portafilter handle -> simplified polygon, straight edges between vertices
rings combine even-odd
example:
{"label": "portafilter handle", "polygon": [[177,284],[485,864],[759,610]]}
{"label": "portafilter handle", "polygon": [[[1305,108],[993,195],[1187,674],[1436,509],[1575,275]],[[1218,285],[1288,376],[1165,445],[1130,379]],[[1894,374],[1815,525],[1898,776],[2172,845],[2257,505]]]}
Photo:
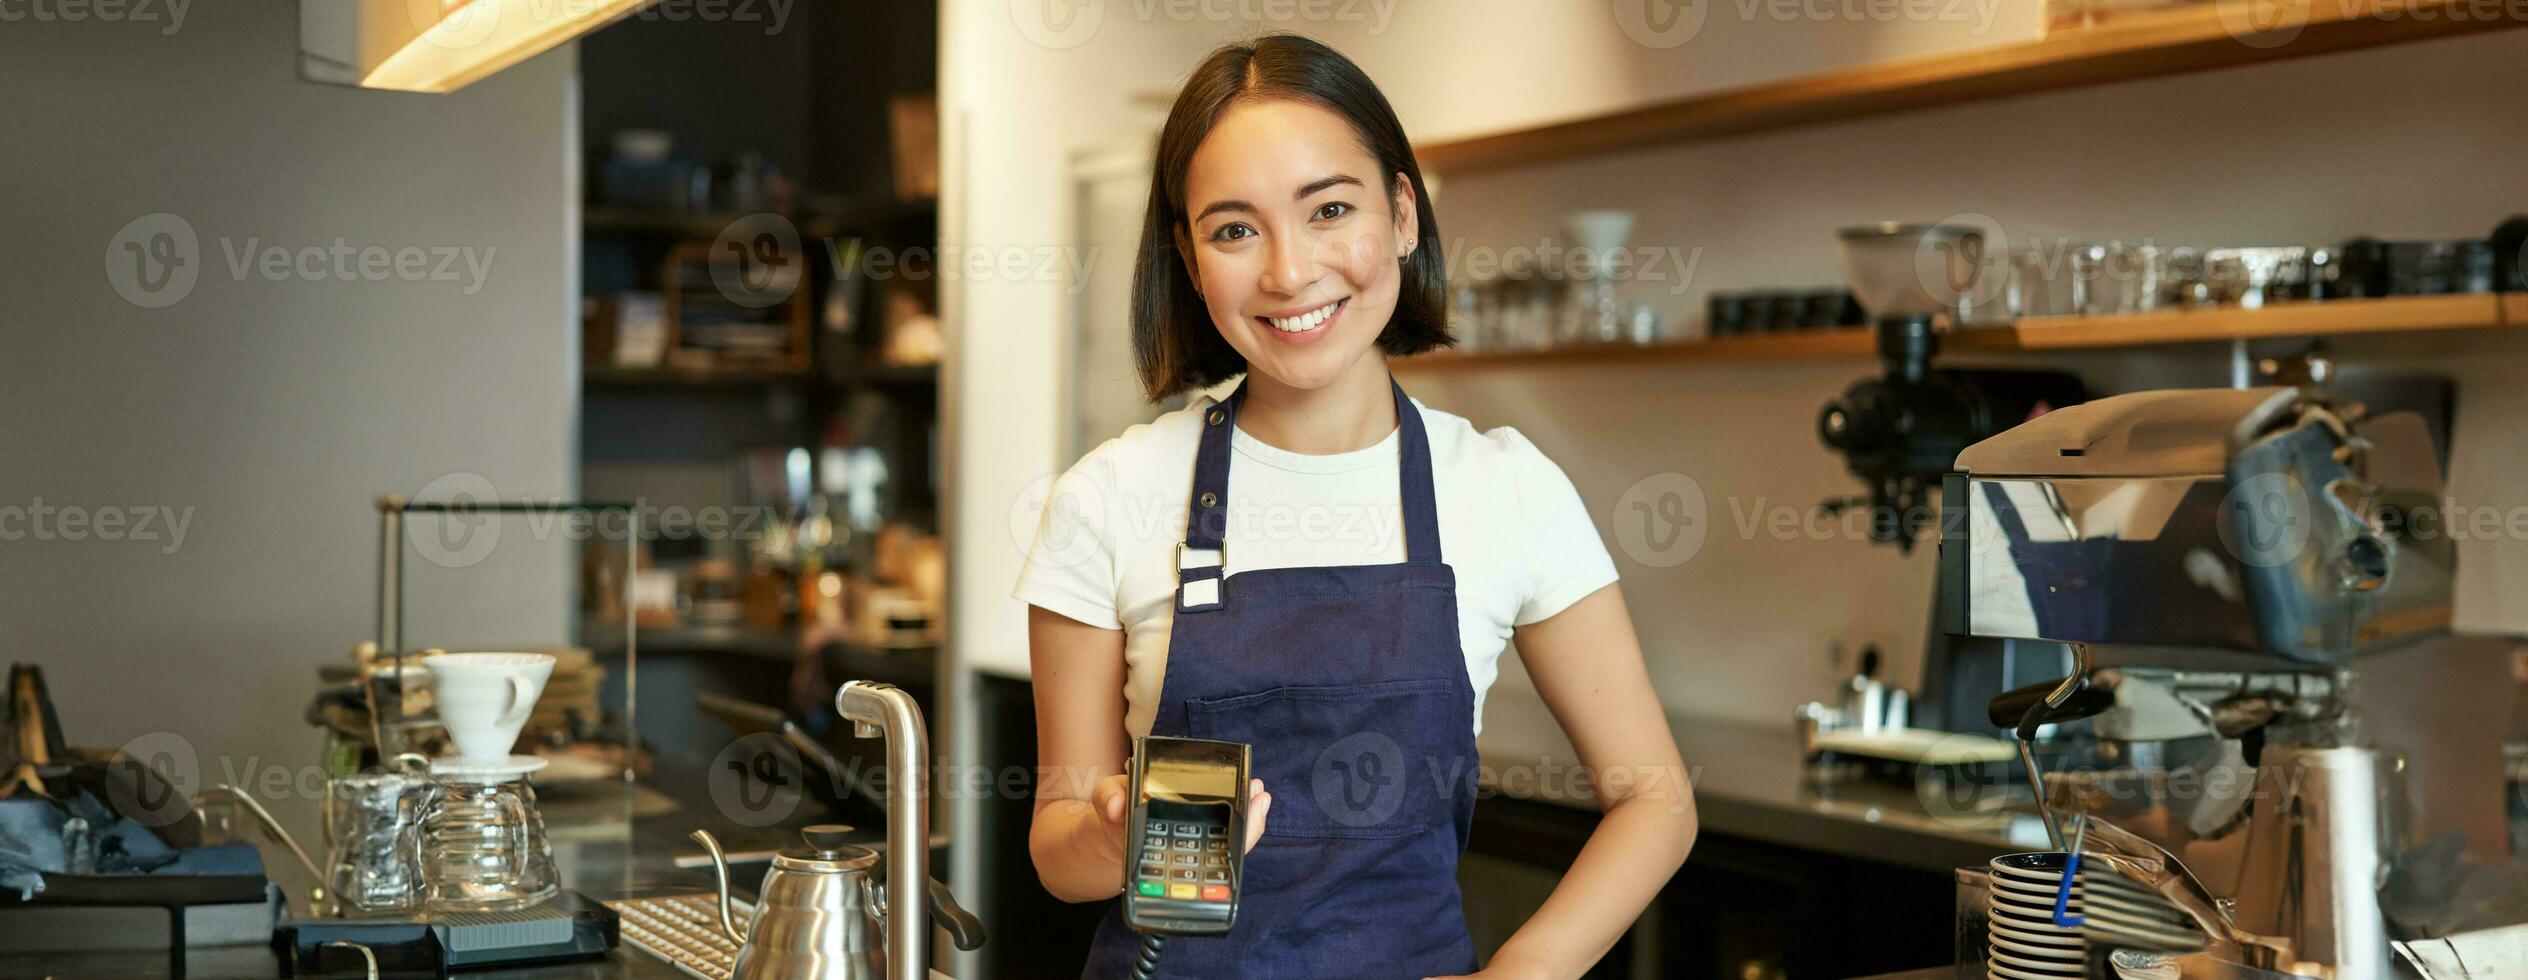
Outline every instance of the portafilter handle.
{"label": "portafilter handle", "polygon": [[[2010,690],[1994,697],[1988,704],[1988,720],[1994,726],[2015,731],[2046,698],[2061,685],[2061,681],[2047,681]],[[2038,724],[2084,719],[2105,712],[2114,706],[2114,691],[2094,683],[2085,682],[2056,709],[2042,716]]]}

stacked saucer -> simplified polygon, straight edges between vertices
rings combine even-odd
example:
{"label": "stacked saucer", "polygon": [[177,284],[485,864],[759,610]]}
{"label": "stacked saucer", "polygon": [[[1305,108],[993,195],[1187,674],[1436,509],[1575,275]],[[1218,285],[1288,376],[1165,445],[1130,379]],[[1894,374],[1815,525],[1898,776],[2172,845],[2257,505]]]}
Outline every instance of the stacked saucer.
{"label": "stacked saucer", "polygon": [[[2055,904],[2068,856],[2062,852],[2032,852],[1998,856],[1989,862],[1990,917],[1987,969],[1988,980],[2053,980],[2083,977],[2087,946],[2077,926],[2059,925],[2055,920]],[[2082,913],[2082,890],[2076,883],[2064,912],[2075,917]]]}

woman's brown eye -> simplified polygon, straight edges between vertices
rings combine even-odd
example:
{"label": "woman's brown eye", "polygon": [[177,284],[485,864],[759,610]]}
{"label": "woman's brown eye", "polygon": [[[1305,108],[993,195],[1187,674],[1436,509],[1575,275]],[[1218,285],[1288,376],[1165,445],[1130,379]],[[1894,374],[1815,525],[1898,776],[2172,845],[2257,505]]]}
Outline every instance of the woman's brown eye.
{"label": "woman's brown eye", "polygon": [[1320,221],[1331,220],[1352,210],[1352,206],[1345,202],[1330,202],[1317,209],[1314,219]]}
{"label": "woman's brown eye", "polygon": [[1252,230],[1243,224],[1234,224],[1224,226],[1213,233],[1213,239],[1217,241],[1229,241],[1238,240],[1252,234]]}

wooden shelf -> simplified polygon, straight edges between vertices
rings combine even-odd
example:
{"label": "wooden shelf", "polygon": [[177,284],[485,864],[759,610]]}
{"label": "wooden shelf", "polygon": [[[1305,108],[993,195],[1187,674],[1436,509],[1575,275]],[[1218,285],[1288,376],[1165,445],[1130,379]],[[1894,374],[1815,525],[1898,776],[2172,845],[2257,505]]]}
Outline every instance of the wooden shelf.
{"label": "wooden shelf", "polygon": [[1864,328],[1837,328],[1700,341],[1637,345],[1612,344],[1542,350],[1504,350],[1429,354],[1390,361],[1392,370],[1399,372],[1427,372],[1473,370],[1610,362],[1634,363],[1835,360],[1870,357],[1875,348],[1872,331]]}
{"label": "wooden shelf", "polygon": [[[2041,39],[1833,71],[1539,126],[1426,144],[1415,150],[1422,165],[1439,173],[1466,173],[1618,151],[1720,138],[1970,102],[2300,58],[2402,43],[2528,26],[2528,18],[2506,8],[2490,13],[2471,0],[2306,0],[2274,10],[2273,0],[2218,0],[2200,7],[2143,15],[2088,29],[2058,32]],[[2251,19],[2280,28],[2256,33],[2245,26]]]}
{"label": "wooden shelf", "polygon": [[[604,235],[641,235],[683,239],[713,240],[729,227],[750,215],[743,213],[680,213],[593,206],[583,209],[582,224],[584,233]],[[831,223],[824,220],[789,216],[804,237],[828,237],[834,232]]]}
{"label": "wooden shelf", "polygon": [[2493,293],[2300,303],[2260,309],[2197,309],[2098,317],[2068,316],[2023,318],[2010,328],[1957,335],[1949,350],[2044,351],[2277,338],[2331,336],[2521,326],[2522,322],[2504,317],[2505,297]]}
{"label": "wooden shelf", "polygon": [[[2028,317],[2009,327],[1974,329],[1942,335],[1942,351],[1948,353],[2038,353],[2281,338],[2368,335],[2429,331],[2528,327],[2528,294],[2472,294],[2298,303],[2259,309],[2196,309],[2113,316]],[[1407,373],[1537,367],[1612,362],[1649,364],[1869,359],[1876,353],[1873,332],[1865,328],[1842,328],[1642,346],[1607,345],[1539,351],[1498,351],[1428,355],[1392,361],[1392,369]]]}
{"label": "wooden shelf", "polygon": [[875,386],[913,386],[936,385],[940,367],[936,364],[898,364],[856,363],[833,369],[834,379],[837,384]]}
{"label": "wooden shelf", "polygon": [[779,372],[756,369],[717,368],[701,370],[665,368],[641,368],[591,365],[583,367],[583,383],[591,388],[640,389],[673,388],[750,388],[806,382],[810,376],[803,372]]}
{"label": "wooden shelf", "polygon": [[763,368],[676,369],[663,367],[639,368],[604,365],[583,366],[583,383],[590,388],[633,389],[740,389],[792,384],[822,383],[834,387],[871,387],[917,389],[938,384],[938,366],[934,364],[899,365],[854,363],[831,369],[829,373],[779,371]]}

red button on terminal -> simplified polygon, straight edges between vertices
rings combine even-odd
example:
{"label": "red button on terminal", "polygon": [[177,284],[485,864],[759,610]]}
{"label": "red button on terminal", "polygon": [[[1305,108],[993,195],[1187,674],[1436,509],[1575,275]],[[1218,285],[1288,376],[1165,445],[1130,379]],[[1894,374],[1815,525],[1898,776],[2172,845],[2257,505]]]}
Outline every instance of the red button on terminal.
{"label": "red button on terminal", "polygon": [[1202,888],[1202,899],[1208,901],[1228,901],[1230,896],[1230,889],[1224,885],[1207,885]]}

